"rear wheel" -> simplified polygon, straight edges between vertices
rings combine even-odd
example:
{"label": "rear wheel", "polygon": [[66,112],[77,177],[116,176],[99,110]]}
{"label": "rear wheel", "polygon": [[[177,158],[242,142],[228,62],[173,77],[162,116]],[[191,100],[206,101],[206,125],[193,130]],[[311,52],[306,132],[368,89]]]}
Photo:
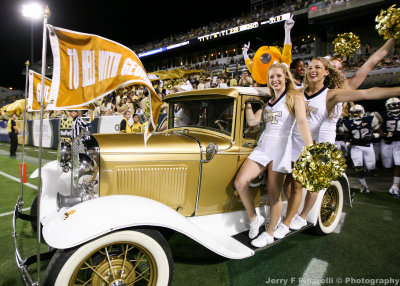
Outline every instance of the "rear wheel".
{"label": "rear wheel", "polygon": [[333,181],[330,186],[326,190],[322,200],[321,205],[320,211],[317,224],[316,223],[315,229],[318,234],[325,235],[330,233],[334,231],[338,224],[340,220],[342,212],[343,204],[343,189],[341,185],[338,181]]}
{"label": "rear wheel", "polygon": [[120,231],[109,234],[75,248],[67,250],[58,250],[52,259],[48,267],[46,272],[44,285],[92,285],[96,286],[105,285],[115,286],[120,285],[168,285],[172,282],[173,266],[172,254],[166,241],[158,231],[145,229],[140,229],[132,231]]}

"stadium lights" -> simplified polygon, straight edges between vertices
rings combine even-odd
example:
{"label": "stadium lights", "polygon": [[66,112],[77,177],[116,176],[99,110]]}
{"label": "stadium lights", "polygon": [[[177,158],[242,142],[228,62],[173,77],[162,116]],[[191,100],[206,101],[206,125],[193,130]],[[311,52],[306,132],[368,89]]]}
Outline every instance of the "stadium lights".
{"label": "stadium lights", "polygon": [[22,7],[22,15],[25,17],[32,19],[39,19],[43,17],[43,8],[40,4],[32,2],[25,4]]}

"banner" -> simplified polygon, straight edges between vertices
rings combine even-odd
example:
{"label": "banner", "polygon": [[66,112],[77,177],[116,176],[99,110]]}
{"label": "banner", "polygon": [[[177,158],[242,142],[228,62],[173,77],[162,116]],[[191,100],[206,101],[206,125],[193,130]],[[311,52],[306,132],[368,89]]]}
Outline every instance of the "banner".
{"label": "banner", "polygon": [[151,125],[155,126],[154,122],[157,122],[158,117],[161,106],[161,100],[155,91],[141,62],[134,52],[128,48],[118,43],[96,35],[77,32],[47,25],[50,32],[50,40],[53,57],[53,69],[52,84],[50,94],[50,102],[46,109],[58,110],[56,109],[71,109],[89,104],[100,99],[118,88],[132,84],[137,84],[146,86],[150,92],[152,115],[150,121]]}
{"label": "banner", "polygon": [[[32,70],[29,70],[29,81],[28,98],[28,102],[27,111],[29,112],[36,111],[40,111],[40,104],[41,86],[42,76]],[[45,110],[49,102],[51,82],[51,80],[45,77],[44,103],[43,104],[44,111]]]}

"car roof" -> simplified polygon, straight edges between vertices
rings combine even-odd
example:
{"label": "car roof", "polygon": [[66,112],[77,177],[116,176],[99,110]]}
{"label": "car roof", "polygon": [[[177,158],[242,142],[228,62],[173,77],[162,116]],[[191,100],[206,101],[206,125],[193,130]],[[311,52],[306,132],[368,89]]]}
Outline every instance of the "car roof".
{"label": "car roof", "polygon": [[270,97],[270,92],[268,87],[232,87],[230,88],[213,88],[203,89],[197,90],[199,89],[194,89],[189,91],[179,92],[170,94],[163,99],[166,100],[173,98],[189,97],[193,96],[193,97],[201,95],[213,95],[211,94],[225,95],[231,97],[237,97],[240,95],[248,95],[255,96]]}

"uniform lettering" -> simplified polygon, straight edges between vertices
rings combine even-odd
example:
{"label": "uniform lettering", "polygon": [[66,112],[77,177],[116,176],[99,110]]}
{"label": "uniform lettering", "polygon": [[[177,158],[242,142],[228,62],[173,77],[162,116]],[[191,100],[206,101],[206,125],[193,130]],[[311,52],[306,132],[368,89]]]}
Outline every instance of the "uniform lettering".
{"label": "uniform lettering", "polygon": [[82,50],[82,87],[84,87],[92,85],[95,83],[95,51],[93,50]]}

